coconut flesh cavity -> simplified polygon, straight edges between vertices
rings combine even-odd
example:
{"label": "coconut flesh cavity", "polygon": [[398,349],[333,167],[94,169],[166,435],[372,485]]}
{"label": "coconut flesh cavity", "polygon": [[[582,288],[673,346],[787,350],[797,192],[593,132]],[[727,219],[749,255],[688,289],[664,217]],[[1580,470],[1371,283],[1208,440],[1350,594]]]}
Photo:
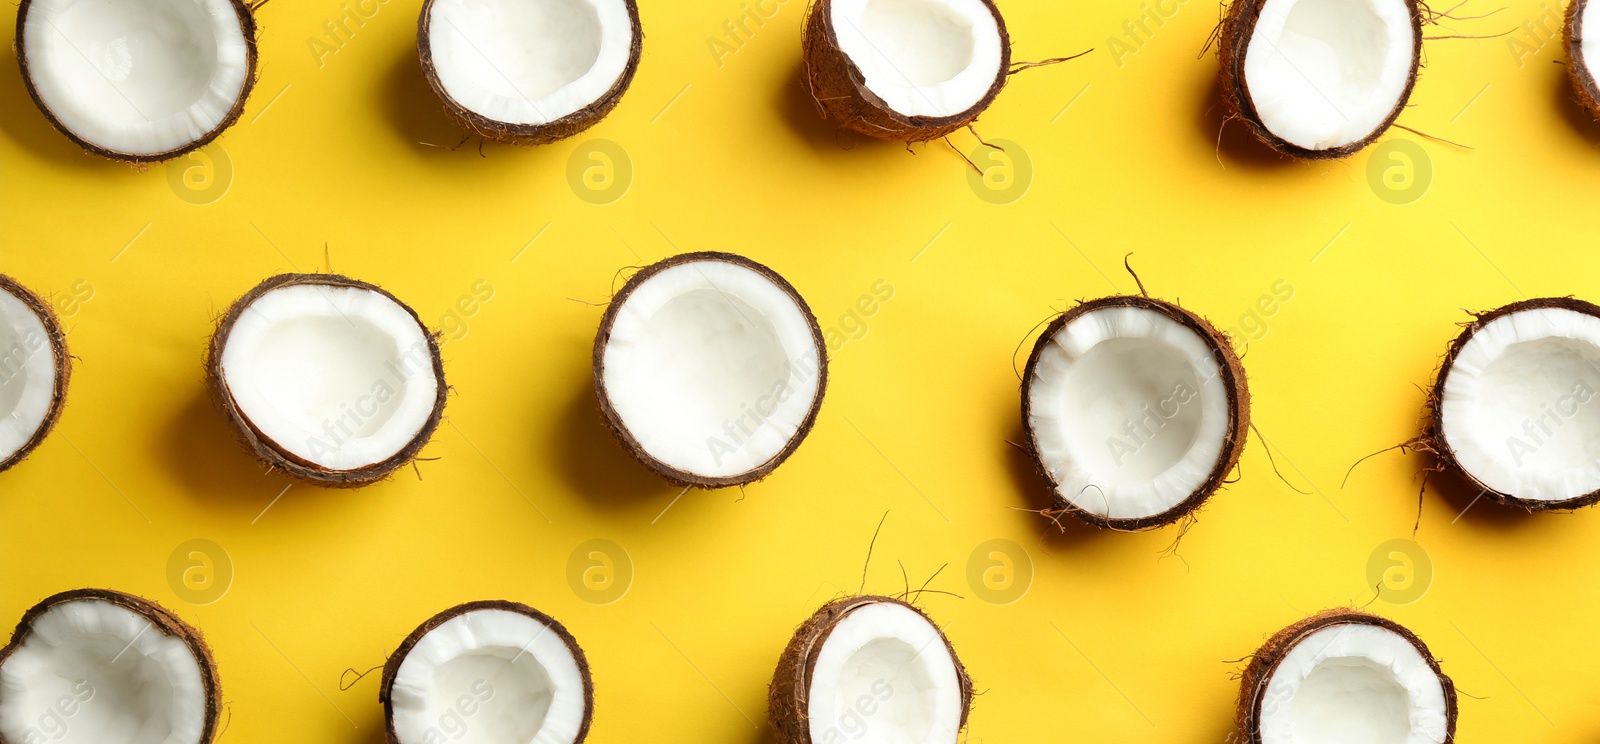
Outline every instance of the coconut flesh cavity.
{"label": "coconut flesh cavity", "polygon": [[570,136],[593,125],[613,109],[632,81],[641,52],[642,34],[635,0],[428,0],[419,21],[419,52],[426,78],[453,118],[479,135],[501,141],[524,144],[540,144]]}
{"label": "coconut flesh cavity", "polygon": [[8,277],[0,275],[0,472],[23,460],[45,437],[58,419],[65,400],[66,385],[70,374],[70,358],[66,350],[64,335],[50,306],[35,294]]}
{"label": "coconut flesh cavity", "polygon": [[831,744],[854,741],[866,744],[954,744],[965,725],[972,697],[972,684],[945,636],[923,612],[900,600],[876,595],[839,599],[824,606],[796,631],[782,658],[769,690],[769,718],[781,744]]}
{"label": "coconut flesh cavity", "polygon": [[692,253],[673,257],[638,271],[613,299],[603,319],[594,348],[594,377],[601,409],[612,430],[635,457],[676,484],[709,487],[747,483],[766,476],[794,451],[813,425],[826,386],[826,358],[821,331],[808,306],[790,284],[766,267],[730,253]]}
{"label": "coconut flesh cavity", "polygon": [[1591,38],[1585,35],[1585,28],[1600,28],[1600,16],[1594,12],[1595,5],[1587,0],[1572,0],[1566,11],[1564,41],[1571,64],[1567,65],[1569,75],[1579,102],[1596,118],[1600,118],[1600,87],[1597,83],[1591,60],[1600,59],[1600,38]]}
{"label": "coconut flesh cavity", "polygon": [[163,609],[137,597],[104,590],[80,590],[51,597],[27,613],[8,646],[0,654],[0,740],[12,744],[204,744],[214,739],[220,703],[215,665],[199,634]]}
{"label": "coconut flesh cavity", "polygon": [[377,286],[335,275],[287,274],[269,278],[236,302],[222,320],[212,341],[208,370],[216,397],[242,441],[268,465],[312,482],[335,486],[359,486],[379,480],[414,457],[438,426],[445,399],[445,387],[437,343],[410,308]]}
{"label": "coconut flesh cavity", "polygon": [[1261,140],[1283,153],[1302,158],[1344,157],[1371,143],[1389,127],[1407,102],[1416,77],[1421,49],[1420,14],[1415,0],[1235,0],[1224,23],[1221,50],[1225,94],[1233,110]]}
{"label": "coconut flesh cavity", "polygon": [[1277,633],[1254,656],[1242,679],[1238,725],[1252,744],[1441,744],[1452,740],[1457,716],[1455,688],[1419,638],[1397,623],[1356,611],[1336,610],[1315,615]]}
{"label": "coconut flesh cavity", "polygon": [[428,620],[407,638],[385,667],[380,699],[385,706],[389,744],[434,744],[448,741],[463,744],[576,744],[586,739],[593,712],[593,688],[587,661],[575,640],[559,622],[525,605],[498,600],[460,605]]}
{"label": "coconut flesh cavity", "polygon": [[1433,449],[1492,498],[1531,509],[1571,508],[1600,502],[1600,391],[1600,306],[1568,298],[1547,298],[1518,302],[1479,316],[1451,345],[1434,387]]}
{"label": "coconut flesh cavity", "polygon": [[1009,38],[998,10],[989,0],[817,0],[807,17],[803,51],[811,96],[843,126],[876,138],[905,141],[922,141],[939,138],[974,121],[991,102],[1004,84],[1009,63]]}
{"label": "coconut flesh cavity", "polygon": [[1053,321],[1038,338],[1024,375],[1022,412],[1027,441],[1036,465],[1053,488],[1057,508],[1097,525],[1122,529],[1140,529],[1174,521],[1197,508],[1218,486],[1242,453],[1249,401],[1243,370],[1226,339],[1205,321],[1172,304],[1143,297],[1118,296],[1083,303]]}
{"label": "coconut flesh cavity", "polygon": [[122,0],[94,3],[71,0],[23,0],[19,12],[16,48],[29,93],[54,126],[86,149],[107,157],[135,162],[161,161],[195,149],[211,141],[238,118],[254,82],[257,53],[251,11],[239,0]]}

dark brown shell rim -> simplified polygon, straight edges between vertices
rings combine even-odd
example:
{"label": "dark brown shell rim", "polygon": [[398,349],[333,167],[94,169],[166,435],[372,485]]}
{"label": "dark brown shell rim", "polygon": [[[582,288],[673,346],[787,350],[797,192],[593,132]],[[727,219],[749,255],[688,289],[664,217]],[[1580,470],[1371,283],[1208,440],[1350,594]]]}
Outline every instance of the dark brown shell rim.
{"label": "dark brown shell rim", "polygon": [[[1250,425],[1250,394],[1242,364],[1225,335],[1204,319],[1172,303],[1137,295],[1116,295],[1084,302],[1055,318],[1038,337],[1025,367],[1021,389],[1021,415],[1027,450],[1036,470],[1050,487],[1055,511],[1070,514],[1094,526],[1121,531],[1143,530],[1172,523],[1197,510],[1219,489],[1227,475],[1238,463],[1247,440],[1246,433]],[[1031,422],[1031,389],[1041,354],[1057,333],[1070,322],[1086,314],[1111,307],[1131,307],[1158,312],[1196,333],[1210,346],[1217,362],[1228,398],[1229,422],[1221,455],[1205,482],[1183,501],[1165,512],[1145,517],[1112,519],[1083,510],[1065,496],[1043,461]]]}
{"label": "dark brown shell rim", "polygon": [[[610,302],[602,319],[592,352],[593,378],[597,399],[607,426],[630,454],[640,462],[673,484],[688,487],[711,488],[748,484],[765,478],[790,457],[812,430],[824,398],[828,381],[827,349],[817,319],[804,299],[788,281],[768,267],[742,256],[720,252],[694,252],[673,256],[646,267],[634,274]],[[604,355],[617,314],[633,292],[658,273],[679,265],[703,261],[728,263],[754,271],[783,291],[795,304],[808,324],[818,359],[818,389],[807,414],[784,448],[756,468],[734,476],[704,476],[675,468],[650,455],[630,432],[610,401],[604,382]]]}
{"label": "dark brown shell rim", "polygon": [[1600,89],[1582,49],[1583,33],[1583,14],[1589,0],[1572,0],[1565,13],[1564,36],[1564,44],[1571,63],[1568,67],[1569,76],[1579,103],[1594,117],[1600,118]]}
{"label": "dark brown shell rim", "polygon": [[427,634],[453,618],[476,611],[499,610],[524,615],[541,623],[555,633],[570,650],[578,666],[583,686],[584,716],[574,744],[580,744],[585,740],[591,726],[594,709],[594,692],[591,671],[584,652],[570,632],[558,620],[527,605],[507,600],[484,600],[464,603],[443,611],[426,620],[406,637],[384,665],[378,700],[384,707],[386,741],[390,744],[402,744],[394,728],[394,718],[390,692],[400,667],[418,642]]}
{"label": "dark brown shell rim", "polygon": [[[341,275],[290,273],[276,275],[263,281],[233,303],[218,324],[209,344],[205,364],[208,386],[214,401],[226,417],[236,437],[247,450],[268,467],[315,485],[344,488],[360,487],[382,480],[415,458],[429,441],[441,422],[448,391],[436,334],[428,330],[411,307],[380,287]],[[242,412],[228,389],[222,370],[222,354],[236,322],[247,309],[264,295],[274,290],[295,285],[321,285],[370,291],[381,295],[405,310],[416,323],[426,340],[437,389],[432,411],[421,429],[397,452],[384,460],[355,470],[330,470],[296,457],[258,430]]]}
{"label": "dark brown shell rim", "polygon": [[61,122],[41,98],[33,82],[26,51],[25,23],[34,0],[21,0],[18,10],[14,45],[26,90],[37,107],[53,127],[85,150],[106,158],[129,163],[144,164],[166,161],[204,147],[237,122],[257,81],[258,69],[257,27],[254,19],[253,6],[241,0],[228,0],[237,16],[246,47],[246,72],[244,80],[231,108],[216,126],[196,140],[177,148],[160,153],[144,154],[126,153],[110,149],[84,139]]}
{"label": "dark brown shell rim", "polygon": [[65,334],[51,305],[36,294],[8,276],[0,274],[0,290],[17,298],[38,317],[45,329],[51,349],[55,371],[55,378],[49,406],[44,419],[27,442],[18,450],[0,462],[0,472],[7,470],[21,462],[40,445],[57,424],[65,404],[67,391],[72,369],[72,360],[67,348]]}

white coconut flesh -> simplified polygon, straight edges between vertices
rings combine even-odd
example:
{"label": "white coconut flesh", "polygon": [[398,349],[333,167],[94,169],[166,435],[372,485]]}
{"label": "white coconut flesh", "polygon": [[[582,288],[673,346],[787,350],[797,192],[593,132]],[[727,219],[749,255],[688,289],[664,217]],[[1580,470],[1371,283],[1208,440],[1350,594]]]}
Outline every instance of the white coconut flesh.
{"label": "white coconut flesh", "polygon": [[753,471],[781,453],[799,432],[820,392],[821,364],[809,316],[786,290],[754,269],[721,260],[694,260],[664,269],[640,283],[617,310],[602,357],[604,390],[617,417],[647,455],[678,471],[706,477],[733,477]]}
{"label": "white coconut flesh", "polygon": [[1444,438],[1460,466],[1481,483],[1494,491],[1527,500],[1562,501],[1600,490],[1600,360],[1600,318],[1562,308],[1538,308],[1505,314],[1479,327],[1452,361],[1445,379],[1440,404]]}
{"label": "white coconut flesh", "polygon": [[583,726],[587,705],[582,674],[575,655],[559,634],[535,617],[505,610],[485,609],[459,614],[422,636],[401,662],[390,691],[393,729],[401,744],[431,744],[446,741],[468,744],[573,744]]}
{"label": "white coconut flesh", "polygon": [[1405,0],[1265,0],[1245,52],[1244,77],[1249,96],[1262,125],[1282,140],[1308,150],[1329,149],[1361,141],[1384,123],[1406,93],[1412,70],[1415,39],[1410,10]]}
{"label": "white coconut flesh", "polygon": [[956,742],[961,723],[962,692],[954,661],[939,630],[920,614],[896,603],[870,603],[847,614],[828,634],[812,668],[807,703],[811,741],[816,742],[851,741],[866,744],[944,744]]}
{"label": "white coconut flesh", "polygon": [[107,150],[134,155],[160,154],[188,146],[220,127],[243,92],[249,72],[248,47],[238,12],[229,0],[32,0],[22,29],[29,75],[43,104],[61,125],[86,141]]}
{"label": "white coconut flesh", "polygon": [[27,445],[46,422],[53,402],[56,382],[56,369],[54,351],[49,333],[43,321],[30,305],[9,292],[0,291],[0,461],[6,460]]}
{"label": "white coconut flesh", "polygon": [[362,288],[298,283],[265,292],[240,314],[222,350],[221,369],[227,389],[238,409],[256,431],[290,455],[330,471],[350,471],[384,461],[406,447],[430,419],[440,384],[433,370],[431,348],[421,326],[406,309],[382,293]]}
{"label": "white coconut flesh", "polygon": [[1581,63],[1590,76],[1594,77],[1594,69],[1593,62],[1600,59],[1600,16],[1595,9],[1600,6],[1600,2],[1586,2],[1582,8],[1579,27],[1582,32],[1580,47],[1583,59]]}
{"label": "white coconut flesh", "polygon": [[961,114],[982,100],[1001,73],[1002,54],[1000,29],[991,11],[981,0],[832,0],[830,16],[840,49],[861,72],[866,86],[894,111],[906,116],[943,117]]}
{"label": "white coconut flesh", "polygon": [[65,744],[198,744],[206,725],[207,699],[200,662],[186,641],[165,634],[143,616],[107,601],[84,599],[59,603],[38,616],[28,635],[0,667],[0,737],[9,743],[58,742]]}
{"label": "white coconut flesh", "polygon": [[1162,514],[1184,502],[1207,482],[1222,455],[1229,428],[1229,396],[1212,346],[1200,334],[1154,309],[1113,305],[1084,313],[1060,327],[1039,355],[1029,387],[1029,421],[1042,462],[1063,497],[1081,510],[1109,519],[1134,519]]}
{"label": "white coconut flesh", "polygon": [[1340,624],[1323,628],[1300,640],[1273,671],[1260,698],[1259,728],[1263,744],[1439,744],[1445,741],[1448,722],[1444,689],[1436,673],[1411,642],[1386,628],[1366,624]]}
{"label": "white coconut flesh", "polygon": [[624,74],[632,54],[634,27],[624,0],[434,0],[426,22],[434,71],[445,92],[464,108],[491,120],[512,124],[545,125],[587,107],[603,97]]}

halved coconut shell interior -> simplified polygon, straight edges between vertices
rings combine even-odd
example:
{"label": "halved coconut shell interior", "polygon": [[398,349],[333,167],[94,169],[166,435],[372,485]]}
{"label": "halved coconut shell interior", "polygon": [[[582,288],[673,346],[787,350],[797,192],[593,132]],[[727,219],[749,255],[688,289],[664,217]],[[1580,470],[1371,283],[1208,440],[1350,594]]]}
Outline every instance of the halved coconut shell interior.
{"label": "halved coconut shell interior", "polygon": [[1458,710],[1455,688],[1419,637],[1391,620],[1352,610],[1330,610],[1305,619],[1275,634],[1253,656],[1242,677],[1237,724],[1244,741],[1254,744],[1440,744],[1453,741]]}
{"label": "halved coconut shell interior", "polygon": [[26,612],[7,647],[0,651],[0,740],[9,743],[61,742],[65,744],[208,744],[216,737],[221,701],[216,664],[199,633],[162,607],[141,598],[110,590],[82,589],[52,596]]}
{"label": "halved coconut shell interior", "polygon": [[601,410],[609,427],[632,455],[670,481],[684,486],[717,487],[752,482],[768,475],[796,449],[813,426],[826,387],[827,358],[821,329],[807,304],[789,283],[766,266],[734,254],[706,252],[678,255],[639,270],[614,297],[603,317],[593,351],[594,379]]}
{"label": "halved coconut shell interior", "polygon": [[584,131],[609,114],[630,85],[640,60],[643,35],[635,0],[427,0],[419,18],[418,45],[424,75],[450,115],[464,127],[490,140],[527,145],[549,143]]}
{"label": "halved coconut shell interior", "polygon": [[1052,490],[1056,509],[1098,526],[1124,530],[1141,529],[1174,522],[1198,508],[1216,490],[1241,456],[1249,423],[1249,395],[1243,368],[1225,336],[1203,319],[1173,304],[1141,296],[1113,296],[1080,304],[1052,321],[1037,340],[1025,370],[1022,388],[1022,417],[1029,453]]}
{"label": "halved coconut shell interior", "polygon": [[585,740],[593,717],[593,686],[586,657],[571,634],[556,620],[528,606],[508,601],[482,601],[459,605],[430,618],[407,637],[385,665],[380,695],[385,711],[388,744],[432,744],[446,741],[464,744],[504,744],[508,742],[547,744],[576,744]]}
{"label": "halved coconut shell interior", "polygon": [[1574,508],[1600,502],[1600,466],[1596,465],[1596,442],[1600,442],[1600,306],[1572,298],[1541,298],[1514,303],[1476,317],[1452,343],[1439,370],[1432,393],[1431,445],[1445,464],[1460,471],[1489,498],[1533,510]]}
{"label": "halved coconut shell interior", "polygon": [[850,741],[955,744],[966,725],[973,695],[972,683],[948,639],[925,613],[900,599],[881,596],[853,596],[827,603],[799,627],[783,654],[769,689],[769,720],[780,744],[826,744]]}
{"label": "halved coconut shell interior", "polygon": [[1219,47],[1224,94],[1232,114],[1244,121],[1259,139],[1283,154],[1308,159],[1346,157],[1373,142],[1390,127],[1408,102],[1420,64],[1422,15],[1415,0],[1233,0],[1223,23]]}
{"label": "halved coconut shell interior", "polygon": [[810,96],[842,126],[875,138],[899,141],[923,141],[940,138],[973,122],[993,101],[1005,83],[1010,63],[1010,39],[1000,12],[991,0],[817,0],[809,9],[804,29],[803,56]]}
{"label": "halved coconut shell interior", "polygon": [[9,277],[0,274],[0,472],[20,462],[38,446],[55,425],[64,406],[71,365],[64,334],[50,305],[41,298]]}
{"label": "halved coconut shell interior", "polygon": [[87,150],[106,157],[131,162],[149,162],[169,159],[207,144],[238,119],[256,79],[256,29],[251,9],[241,0],[121,0],[91,4],[74,0],[22,0],[18,13],[16,49],[29,95],[56,128]]}
{"label": "halved coconut shell interior", "polygon": [[447,390],[437,341],[410,307],[375,285],[333,274],[284,274],[268,278],[234,303],[220,322],[209,347],[207,370],[212,392],[239,439],[266,465],[314,484],[353,488],[378,481],[413,459],[434,433],[441,419]]}
{"label": "halved coconut shell interior", "polygon": [[1600,40],[1590,41],[1585,35],[1584,28],[1600,27],[1600,19],[1593,11],[1594,6],[1587,0],[1572,0],[1566,9],[1564,29],[1564,41],[1570,62],[1566,67],[1578,101],[1593,117],[1600,118],[1600,89],[1591,65],[1594,60],[1600,60]]}

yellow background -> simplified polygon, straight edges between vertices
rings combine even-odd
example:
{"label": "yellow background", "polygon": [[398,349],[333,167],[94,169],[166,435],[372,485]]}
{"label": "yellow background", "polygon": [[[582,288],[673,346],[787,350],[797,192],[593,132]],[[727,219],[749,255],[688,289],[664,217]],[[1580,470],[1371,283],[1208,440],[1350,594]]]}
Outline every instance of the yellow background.
{"label": "yellow background", "polygon": [[[873,526],[889,512],[865,581],[868,591],[897,592],[940,572],[923,604],[943,624],[978,684],[969,741],[1223,742],[1230,729],[1238,660],[1274,630],[1320,608],[1369,602],[1368,559],[1380,543],[1412,533],[1421,457],[1386,453],[1339,481],[1356,458],[1414,435],[1426,383],[1463,313],[1535,295],[1600,296],[1591,243],[1600,133],[1570,102],[1556,29],[1560,10],[1528,0],[1430,34],[1516,32],[1501,39],[1432,41],[1404,124],[1475,149],[1420,140],[1433,171],[1427,194],[1408,206],[1388,204],[1368,179],[1369,152],[1335,164],[1279,162],[1232,124],[1219,142],[1214,56],[1197,56],[1219,13],[1207,0],[1165,1],[1166,20],[1120,57],[1108,44],[1145,10],[1133,0],[1003,2],[1018,61],[1098,49],[1084,59],[1015,76],[979,125],[984,137],[1015,142],[1034,167],[1028,192],[1005,206],[981,200],[960,157],[943,143],[905,149],[837,134],[796,83],[804,0],[788,0],[719,64],[710,44],[744,9],[732,0],[644,4],[645,54],[634,86],[610,118],[575,139],[531,150],[459,142],[419,75],[414,43],[418,2],[390,0],[320,61],[311,44],[345,8],[332,0],[276,0],[261,9],[261,79],[241,121],[201,158],[178,163],[200,186],[224,156],[234,172],[215,204],[191,205],[163,165],[142,172],[79,153],[27,101],[15,62],[0,63],[0,268],[62,304],[77,367],[61,426],[28,461],[0,477],[0,618],[15,618],[46,594],[87,585],[151,596],[201,628],[217,651],[228,710],[224,741],[376,744],[382,737],[375,675],[341,693],[340,671],[375,666],[426,616],[466,599],[514,598],[554,614],[576,634],[592,661],[599,700],[591,741],[765,742],[765,684],[793,627],[836,592],[856,590]],[[1148,289],[1246,334],[1255,419],[1296,493],[1273,475],[1262,440],[1251,438],[1238,482],[1216,496],[1169,559],[1176,528],[1132,535],[1048,527],[1043,486],[1007,441],[1019,437],[1013,351],[1037,323],[1075,300],[1136,289],[1120,262],[1129,251]],[[786,466],[751,488],[679,494],[624,456],[597,421],[590,379],[591,340],[617,270],[687,250],[745,253],[786,275],[831,330],[880,279],[895,292],[832,357],[830,386],[815,430]],[[420,470],[356,492],[318,490],[263,473],[231,440],[204,394],[200,358],[214,318],[237,296],[273,272],[326,269],[324,247],[334,270],[383,285],[454,336],[443,348],[453,396]],[[1462,688],[1461,741],[1582,742],[1598,736],[1600,573],[1592,568],[1600,514],[1525,515],[1429,490],[1416,537],[1434,565],[1431,589],[1414,604],[1370,606],[1418,631]],[[967,585],[968,556],[992,538],[1021,545],[1035,573],[1029,593],[1011,606],[987,604]],[[630,592],[609,606],[587,603],[565,578],[570,553],[595,537],[621,545],[635,569]],[[227,595],[206,607],[186,603],[166,576],[170,553],[195,537],[221,545],[235,572]],[[596,138],[618,143],[634,169],[629,191],[608,206],[586,203],[567,179],[568,158]],[[1268,317],[1245,318],[1280,279],[1294,290]],[[470,314],[447,315],[482,280],[494,293]],[[1499,5],[1471,0],[1468,16]]]}

